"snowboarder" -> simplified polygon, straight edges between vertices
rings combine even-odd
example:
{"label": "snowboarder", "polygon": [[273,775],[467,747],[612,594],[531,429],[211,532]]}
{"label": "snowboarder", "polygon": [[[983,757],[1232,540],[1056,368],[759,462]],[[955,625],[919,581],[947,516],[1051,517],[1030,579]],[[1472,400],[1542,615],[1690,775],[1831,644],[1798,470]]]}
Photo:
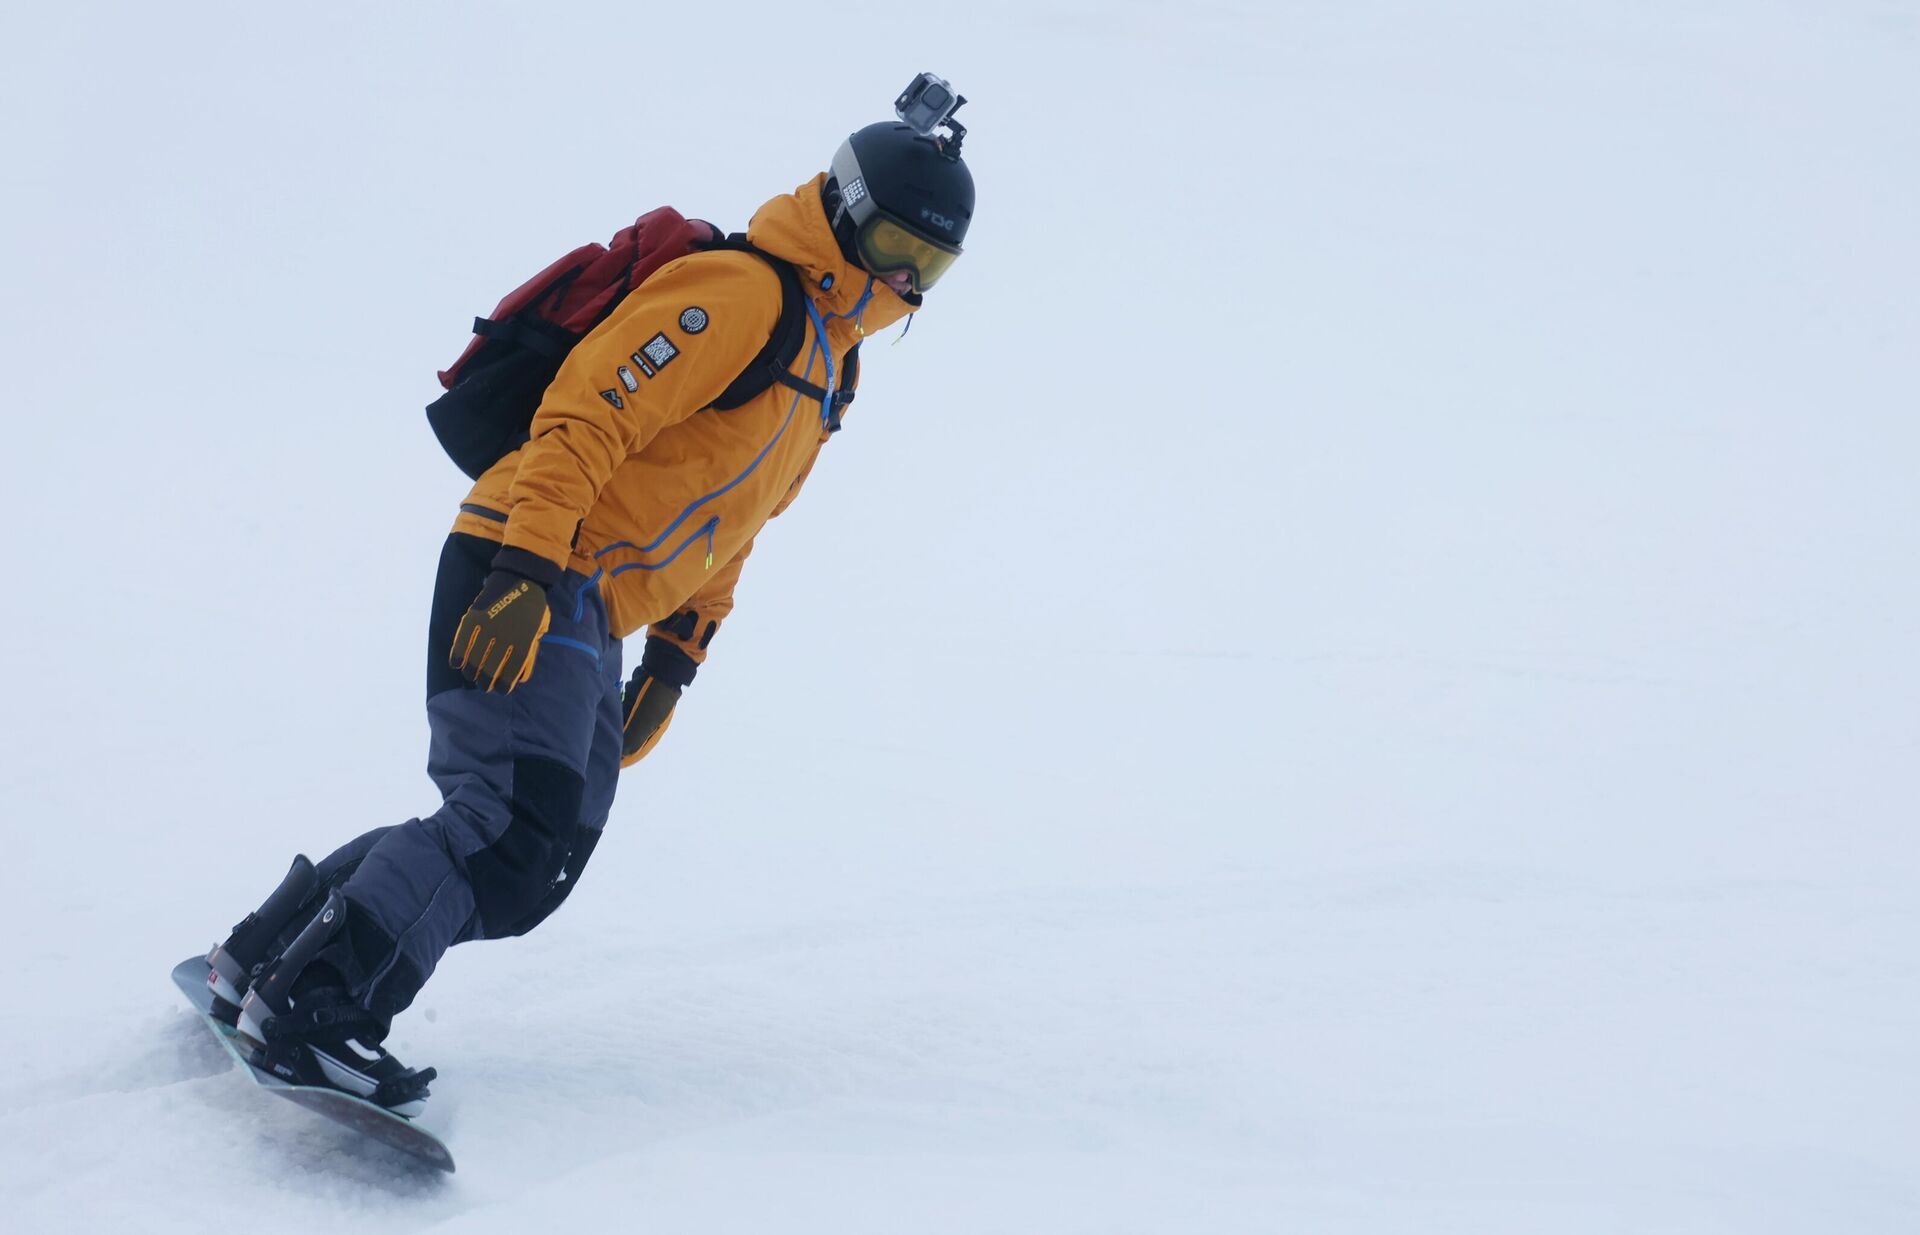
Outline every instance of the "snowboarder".
{"label": "snowboarder", "polygon": [[[541,399],[526,442],[483,472],[462,503],[441,555],[429,622],[427,705],[431,734],[427,771],[444,799],[434,813],[357,836],[317,864],[297,857],[282,884],[208,956],[215,1007],[262,1067],[298,1084],[331,1085],[411,1116],[421,1110],[434,1069],[408,1069],[380,1045],[394,1017],[412,1002],[450,945],[527,933],[555,911],[579,883],[609,815],[619,774],[654,749],[728,613],[757,531],[794,500],[842,411],[834,395],[859,339],[913,313],[959,254],[975,203],[950,87],[924,74],[895,105],[904,122],[869,125],[848,137],[826,171],[757,210],[745,236],[752,246],[790,266],[803,290],[809,340],[787,377],[732,411],[710,407],[766,346],[783,309],[783,278],[762,255],[736,249],[694,253],[661,267],[569,352]],[[644,654],[622,692],[622,639],[645,629]]]}

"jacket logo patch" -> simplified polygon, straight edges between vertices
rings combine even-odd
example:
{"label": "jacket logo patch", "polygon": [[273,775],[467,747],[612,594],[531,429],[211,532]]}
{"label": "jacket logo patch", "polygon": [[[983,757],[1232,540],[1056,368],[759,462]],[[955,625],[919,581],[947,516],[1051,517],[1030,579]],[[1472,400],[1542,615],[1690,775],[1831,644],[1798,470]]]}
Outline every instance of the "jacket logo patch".
{"label": "jacket logo patch", "polygon": [[637,351],[630,356],[634,363],[646,377],[650,379],[655,376],[657,371],[641,352]]}
{"label": "jacket logo patch", "polygon": [[617,368],[617,375],[629,393],[638,391],[638,380],[630,369],[623,365]]}
{"label": "jacket logo patch", "polygon": [[605,389],[600,392],[601,397],[605,400],[614,408],[618,410],[624,409],[624,403],[618,391],[614,389]]}
{"label": "jacket logo patch", "polygon": [[678,350],[663,333],[658,333],[640,349],[645,357],[650,360],[656,369],[662,368],[678,355]]}
{"label": "jacket logo patch", "polygon": [[706,329],[709,319],[707,312],[698,306],[685,308],[679,317],[680,330],[690,335],[696,335]]}

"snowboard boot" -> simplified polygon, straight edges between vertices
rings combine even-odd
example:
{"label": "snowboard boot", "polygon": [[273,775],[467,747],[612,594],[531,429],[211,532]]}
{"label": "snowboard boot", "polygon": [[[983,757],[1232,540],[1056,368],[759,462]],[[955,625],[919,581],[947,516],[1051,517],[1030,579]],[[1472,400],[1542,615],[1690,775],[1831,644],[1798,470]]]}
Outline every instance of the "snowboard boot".
{"label": "snowboard boot", "polygon": [[211,970],[208,981],[213,997],[212,1015],[229,1026],[235,1025],[241,1005],[249,988],[274,958],[276,939],[288,929],[319,888],[319,880],[314,864],[303,855],[297,855],[283,881],[258,908],[235,926],[225,941],[215,946],[207,957]]}
{"label": "snowboard boot", "polygon": [[349,908],[345,897],[336,891],[296,939],[247,992],[238,1015],[236,1043],[251,1051],[254,1065],[292,1084],[332,1088],[367,1099],[409,1119],[422,1111],[436,1070],[407,1068],[379,1045],[389,1028],[385,1020],[366,1008],[350,992],[346,971],[353,968],[344,931]]}

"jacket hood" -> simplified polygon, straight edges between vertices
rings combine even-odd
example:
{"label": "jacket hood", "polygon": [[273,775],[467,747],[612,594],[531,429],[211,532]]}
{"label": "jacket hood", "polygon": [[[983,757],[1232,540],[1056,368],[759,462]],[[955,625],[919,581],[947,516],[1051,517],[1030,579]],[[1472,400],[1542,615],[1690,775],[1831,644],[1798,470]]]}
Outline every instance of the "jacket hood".
{"label": "jacket hood", "polygon": [[824,317],[853,315],[871,284],[871,296],[858,318],[866,334],[874,334],[918,309],[862,269],[848,262],[837,244],[820,195],[828,175],[824,171],[792,192],[768,200],[754,213],[746,233],[750,243],[795,266]]}

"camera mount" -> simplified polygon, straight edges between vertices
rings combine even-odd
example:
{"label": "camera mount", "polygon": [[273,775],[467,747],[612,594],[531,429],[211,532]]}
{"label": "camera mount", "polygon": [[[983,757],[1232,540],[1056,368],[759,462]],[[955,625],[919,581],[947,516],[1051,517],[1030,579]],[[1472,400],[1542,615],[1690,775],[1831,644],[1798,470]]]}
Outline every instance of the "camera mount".
{"label": "camera mount", "polygon": [[[942,153],[952,159],[958,159],[966,128],[953,119],[953,115],[967,100],[955,92],[950,83],[928,72],[923,72],[914,79],[895,101],[896,116],[922,136],[933,137],[940,142]],[[944,134],[935,132],[943,126],[947,130]]]}

